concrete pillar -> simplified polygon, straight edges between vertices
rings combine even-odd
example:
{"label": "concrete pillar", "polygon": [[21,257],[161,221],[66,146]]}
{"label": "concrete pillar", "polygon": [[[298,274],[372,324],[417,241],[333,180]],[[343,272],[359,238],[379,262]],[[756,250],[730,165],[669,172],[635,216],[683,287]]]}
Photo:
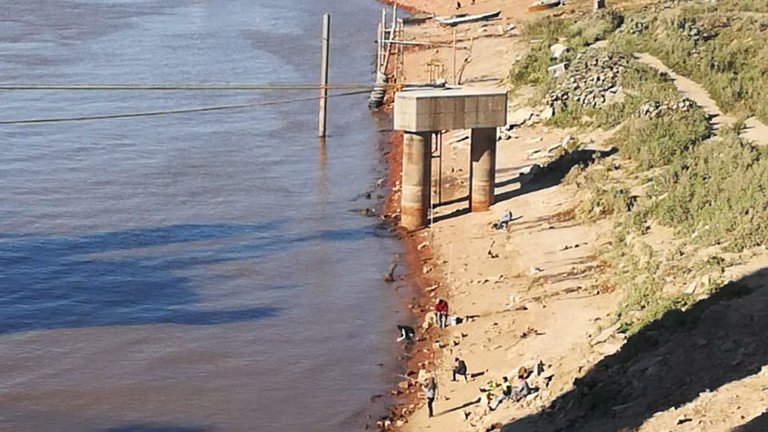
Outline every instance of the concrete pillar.
{"label": "concrete pillar", "polygon": [[496,162],[496,142],[497,130],[494,126],[493,128],[474,128],[471,132],[471,143],[470,190],[470,208],[472,212],[485,211],[494,203],[494,194]]}
{"label": "concrete pillar", "polygon": [[431,196],[431,132],[409,132],[404,132],[403,149],[402,184],[401,209],[401,225],[409,230],[421,229],[427,225]]}

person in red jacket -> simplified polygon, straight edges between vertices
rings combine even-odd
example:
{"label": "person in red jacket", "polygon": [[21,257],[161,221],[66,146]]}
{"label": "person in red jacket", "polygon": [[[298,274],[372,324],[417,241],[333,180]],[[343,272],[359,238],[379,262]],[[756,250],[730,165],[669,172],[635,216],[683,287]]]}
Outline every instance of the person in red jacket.
{"label": "person in red jacket", "polygon": [[447,301],[443,299],[438,299],[435,306],[435,311],[437,315],[439,325],[442,330],[447,326],[448,316],[449,309]]}

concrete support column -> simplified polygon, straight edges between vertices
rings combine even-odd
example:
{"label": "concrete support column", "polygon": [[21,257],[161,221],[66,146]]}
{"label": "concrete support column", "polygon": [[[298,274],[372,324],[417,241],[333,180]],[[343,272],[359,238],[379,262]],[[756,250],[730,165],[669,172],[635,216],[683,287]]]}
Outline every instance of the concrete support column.
{"label": "concrete support column", "polygon": [[496,144],[497,130],[494,126],[493,128],[475,128],[471,130],[471,147],[470,151],[471,155],[470,178],[470,208],[472,212],[485,211],[494,203],[494,194],[496,163]]}
{"label": "concrete support column", "polygon": [[409,132],[404,132],[403,147],[401,212],[401,225],[409,230],[421,229],[427,225],[431,196],[431,132]]}

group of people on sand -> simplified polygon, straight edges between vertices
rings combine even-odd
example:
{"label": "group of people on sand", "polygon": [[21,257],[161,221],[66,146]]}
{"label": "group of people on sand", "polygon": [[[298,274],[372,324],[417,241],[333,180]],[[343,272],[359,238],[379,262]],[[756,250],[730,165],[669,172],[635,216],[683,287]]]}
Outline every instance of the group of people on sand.
{"label": "group of people on sand", "polygon": [[492,403],[489,401],[493,398],[493,393],[489,391],[488,394],[491,396],[487,398],[489,410],[494,411],[504,401],[510,399],[516,403],[531,393],[531,389],[527,382],[528,370],[524,367],[520,367],[517,373],[514,386],[509,380],[507,376],[502,376],[502,381],[500,386],[501,392],[497,398]]}
{"label": "group of people on sand", "polygon": [[[500,384],[493,380],[489,381],[487,386],[480,389],[482,395],[480,400],[485,399],[485,406],[488,411],[495,411],[505,400],[519,401],[531,394],[532,390],[527,381],[529,372],[526,367],[520,367],[513,382],[508,377],[503,375]],[[429,374],[424,380],[420,379],[429,417],[434,417],[434,404],[437,394],[437,381],[434,374]],[[441,330],[448,326],[449,316],[449,306],[446,300],[439,298],[435,301],[434,310],[434,320]],[[451,381],[456,382],[458,377],[463,377],[465,382],[469,382],[469,374],[466,362],[457,356],[454,360]],[[415,337],[415,331],[411,326],[398,325],[400,336],[397,341],[413,342]],[[496,393],[497,388],[499,392],[497,397]]]}
{"label": "group of people on sand", "polygon": [[[510,400],[514,402],[519,402],[534,391],[527,382],[529,371],[523,365],[517,372],[514,382],[509,380],[508,376],[502,376],[500,384],[493,380],[489,381],[486,387],[480,387],[482,395],[479,399],[480,401],[485,400],[485,407],[489,412],[494,411],[505,401]],[[434,403],[437,393],[437,382],[434,375],[430,375],[423,384],[423,391],[428,411],[428,417],[434,417]],[[455,365],[452,370],[452,377],[451,381],[456,382],[458,377],[463,377],[465,382],[469,382],[468,369],[465,361],[458,357],[454,359]],[[497,390],[499,390],[498,396],[495,395]]]}

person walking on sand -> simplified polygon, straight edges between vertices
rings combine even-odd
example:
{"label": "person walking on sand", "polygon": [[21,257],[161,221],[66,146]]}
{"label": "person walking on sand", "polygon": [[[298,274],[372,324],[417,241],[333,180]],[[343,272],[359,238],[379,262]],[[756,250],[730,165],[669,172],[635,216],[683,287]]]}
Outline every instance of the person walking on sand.
{"label": "person walking on sand", "polygon": [[456,375],[462,376],[465,378],[465,382],[468,382],[467,373],[467,366],[465,362],[456,356],[455,361],[456,366],[452,369],[452,381],[456,381]]}
{"label": "person walking on sand", "polygon": [[438,299],[435,306],[435,311],[438,317],[438,322],[441,329],[445,329],[447,325],[449,308],[447,302],[443,299]]}
{"label": "person walking on sand", "polygon": [[430,418],[433,417],[433,405],[436,395],[437,390],[437,386],[436,381],[434,377],[430,377],[424,387],[425,394],[427,405],[428,411],[428,415]]}

